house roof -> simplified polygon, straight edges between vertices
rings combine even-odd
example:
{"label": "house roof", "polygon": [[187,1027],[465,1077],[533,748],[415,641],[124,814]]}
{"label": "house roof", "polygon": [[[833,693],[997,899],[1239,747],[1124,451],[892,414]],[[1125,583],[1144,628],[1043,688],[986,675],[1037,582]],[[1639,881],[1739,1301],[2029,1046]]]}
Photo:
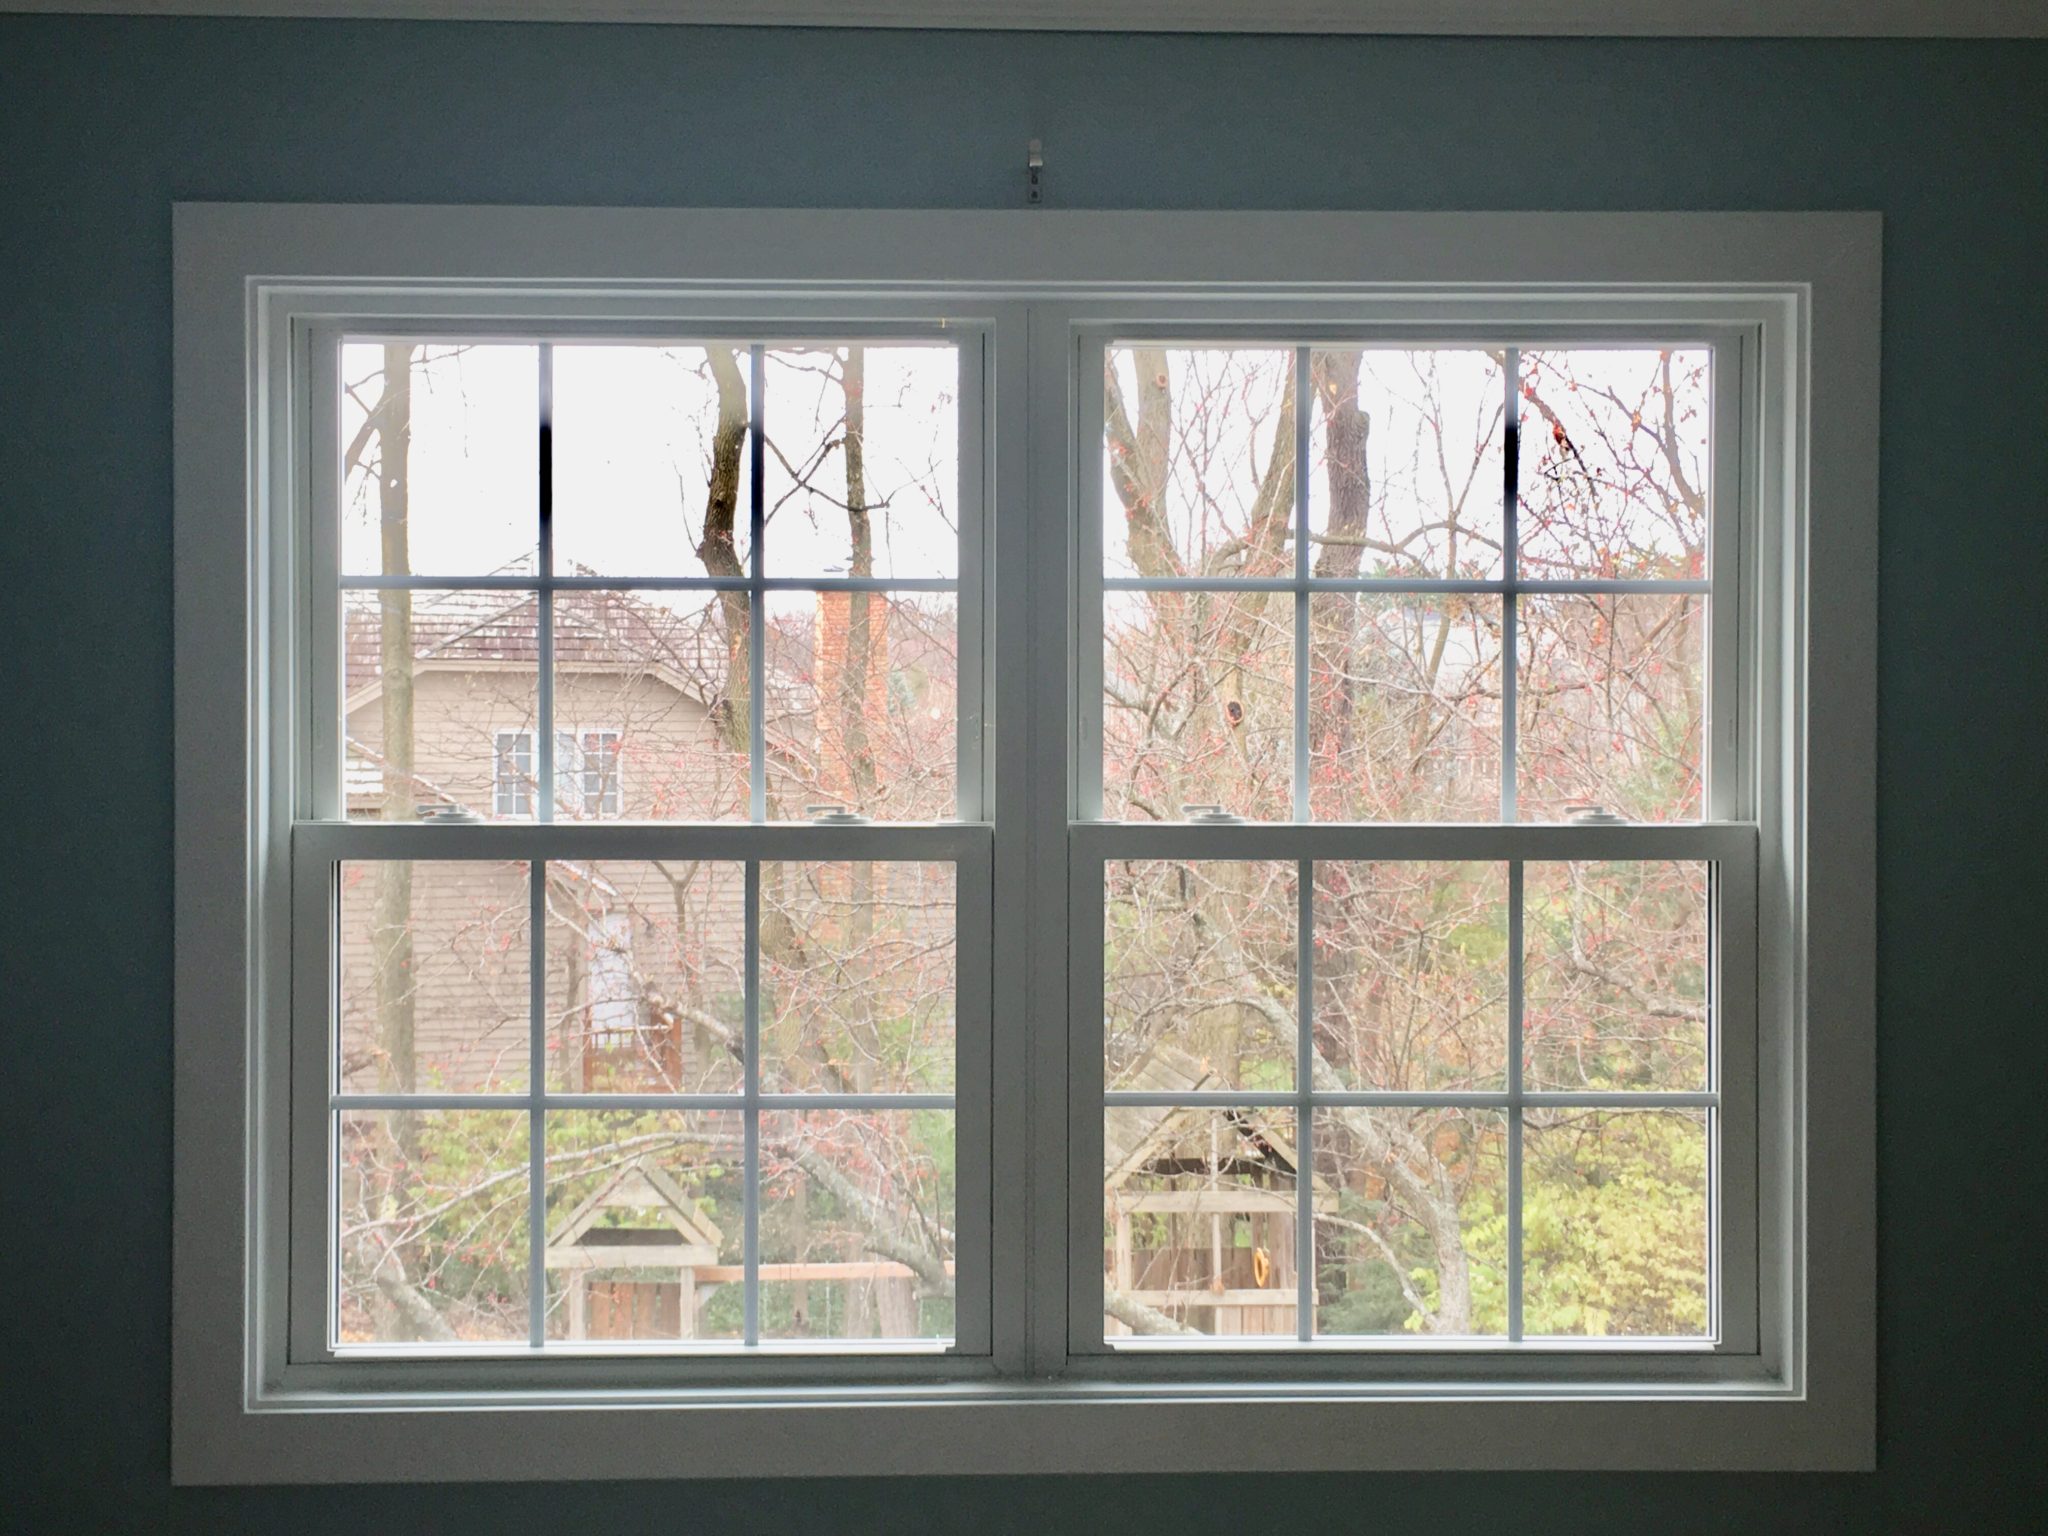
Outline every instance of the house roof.
{"label": "house roof", "polygon": [[[553,605],[553,646],[557,666],[585,670],[657,671],[683,692],[707,705],[726,693],[730,663],[722,616],[708,593],[677,593],[673,603],[633,590],[558,589]],[[415,658],[420,666],[459,669],[464,665],[539,664],[537,595],[522,591],[464,589],[413,592],[412,613]],[[816,614],[809,610],[773,616],[765,632],[769,719],[810,713],[814,707]],[[344,605],[344,661],[354,706],[382,681],[378,592],[350,591]],[[894,665],[931,665],[944,643],[900,608],[900,594],[890,611],[886,650]],[[569,575],[594,574],[578,566]]]}
{"label": "house roof", "polygon": [[[671,606],[625,591],[559,590],[554,597],[553,642],[557,666],[662,670],[684,691],[706,703],[724,693],[729,667],[724,636],[714,605]],[[537,594],[517,591],[461,590],[413,593],[412,614],[415,658],[420,665],[539,664]],[[378,593],[351,592],[345,605],[344,648],[347,674],[360,694],[382,678]]]}

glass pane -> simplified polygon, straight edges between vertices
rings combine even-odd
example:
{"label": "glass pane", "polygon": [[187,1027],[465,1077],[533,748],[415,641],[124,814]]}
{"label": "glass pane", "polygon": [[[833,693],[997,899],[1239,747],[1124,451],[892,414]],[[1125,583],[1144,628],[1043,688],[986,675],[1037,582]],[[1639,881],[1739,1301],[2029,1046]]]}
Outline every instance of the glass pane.
{"label": "glass pane", "polygon": [[341,568],[345,575],[484,575],[535,570],[538,527],[538,353],[534,346],[440,342],[348,343],[341,348],[342,392],[340,434],[343,456]]}
{"label": "glass pane", "polygon": [[532,592],[419,590],[344,593],[344,688],[345,790],[349,817],[390,821],[422,819],[532,819],[537,785],[533,734],[538,707],[536,598]]}
{"label": "glass pane", "polygon": [[1499,597],[1317,593],[1312,599],[1309,723],[1311,801],[1319,821],[1496,820],[1500,809],[1500,630],[1502,607]]}
{"label": "glass pane", "polygon": [[761,873],[762,1087],[768,1092],[854,1093],[949,1091],[954,1081],[956,976],[955,867],[949,863],[763,863]]}
{"label": "glass pane", "polygon": [[1526,999],[1524,1013],[1526,1086],[1546,1090],[1701,1090],[1707,1086],[1708,1012],[1708,865],[1700,860],[1602,864],[1530,863],[1525,874]]}
{"label": "glass pane", "polygon": [[1704,1110],[1562,1110],[1528,1113],[1524,1141],[1525,1333],[1530,1336],[1645,1337],[1703,1337],[1709,1330],[1708,1284],[1707,1124]]}
{"label": "glass pane", "polygon": [[767,745],[771,819],[807,819],[817,806],[844,808],[876,820],[950,820],[956,811],[958,720],[958,604],[952,594],[829,592],[772,594],[767,598]]}
{"label": "glass pane", "polygon": [[744,1334],[744,1152],[742,1116],[737,1112],[627,1112],[577,1110],[549,1112],[545,1129],[548,1172],[545,1265],[548,1282],[546,1336],[550,1341],[591,1342],[739,1339]]}
{"label": "glass pane", "polygon": [[762,1215],[760,1332],[763,1339],[948,1339],[954,1331],[955,1120],[951,1110],[774,1112],[761,1116]]}
{"label": "glass pane", "polygon": [[337,1116],[336,1251],[338,1282],[337,1344],[429,1343],[438,1346],[526,1343],[530,1335],[529,1140],[527,1115],[516,1111],[352,1111]]}
{"label": "glass pane", "polygon": [[548,863],[547,1020],[550,1089],[568,1092],[737,1092],[741,1086],[744,1031],[745,926],[743,865],[677,858],[642,862],[557,860]]}
{"label": "glass pane", "polygon": [[1477,350],[1316,349],[1309,359],[1317,409],[1311,423],[1310,525],[1314,574],[1321,577],[1496,577],[1500,575],[1505,485],[1505,382],[1501,355]]}
{"label": "glass pane", "polygon": [[1106,356],[1103,514],[1105,570],[1111,575],[1141,577],[1291,575],[1295,450],[1293,352],[1285,348],[1175,348],[1111,347]]}
{"label": "glass pane", "polygon": [[1107,1336],[1196,1334],[1296,1337],[1298,1323],[1295,1112],[1290,1108],[1227,1109],[1111,1107],[1105,1111],[1104,1325]]}
{"label": "glass pane", "polygon": [[1484,1109],[1344,1108],[1316,1110],[1316,1328],[1319,1335],[1505,1335],[1507,1323],[1506,1123],[1502,1114]]}
{"label": "glass pane", "polygon": [[555,722],[563,744],[556,763],[556,819],[744,820],[749,808],[748,596],[744,593],[629,591],[558,591],[555,601]]}
{"label": "glass pane", "polygon": [[1499,1091],[1505,1087],[1507,1035],[1507,872],[1505,864],[1317,861],[1314,896],[1315,1045],[1335,1080],[1317,1086],[1357,1091],[1448,1090]]}
{"label": "glass pane", "polygon": [[1296,992],[1297,867],[1293,861],[1219,862],[1115,861],[1105,869],[1105,1082],[1109,1088],[1169,1093],[1230,1088],[1282,1091],[1293,1086],[1297,1043]]}
{"label": "glass pane", "polygon": [[529,1080],[530,954],[529,866],[523,861],[344,861],[339,870],[337,1082],[343,1092],[524,1092]]}
{"label": "glass pane", "polygon": [[1246,819],[1279,820],[1293,816],[1293,596],[1283,593],[1110,593],[1104,601],[1103,812],[1111,820],[1180,820],[1189,804],[1215,804]]}
{"label": "glass pane", "polygon": [[1520,561],[1523,576],[1539,578],[1700,578],[1706,574],[1711,428],[1711,352],[1697,347],[1684,349],[1584,349],[1524,352],[1521,356]]}
{"label": "glass pane", "polygon": [[825,348],[768,350],[765,359],[764,434],[767,441],[765,567],[770,575],[953,579],[958,574],[959,362],[951,345],[849,344]]}
{"label": "glass pane", "polygon": [[1523,820],[1561,820],[1590,805],[1636,821],[1691,820],[1703,815],[1703,732],[1706,703],[1704,652],[1707,599],[1696,595],[1586,595],[1524,594],[1520,599],[1517,774],[1518,807]]}
{"label": "glass pane", "polygon": [[553,506],[557,574],[738,576],[746,574],[750,551],[750,473],[747,450],[750,359],[745,347],[556,345],[553,356]]}

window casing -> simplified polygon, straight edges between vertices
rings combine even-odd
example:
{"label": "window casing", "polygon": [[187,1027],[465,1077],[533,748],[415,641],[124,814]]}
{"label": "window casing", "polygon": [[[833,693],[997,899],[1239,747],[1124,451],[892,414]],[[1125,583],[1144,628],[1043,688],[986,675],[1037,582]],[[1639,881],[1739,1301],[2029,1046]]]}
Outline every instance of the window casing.
{"label": "window casing", "polygon": [[[1788,1066],[1814,1039],[1777,923],[1805,909],[1809,869],[1785,853],[1787,824],[1814,813],[1788,722],[1809,707],[1776,626],[1808,557],[1788,436],[1800,428],[1798,291],[1749,296],[1708,280],[1674,297],[1634,292],[1603,257],[1570,296],[1512,285],[1421,297],[1357,278],[1343,294],[1224,292],[1160,299],[1137,276],[1114,298],[1002,281],[970,299],[791,290],[768,301],[680,291],[652,304],[595,288],[558,307],[509,290],[454,300],[397,282],[354,293],[277,284],[249,369],[278,387],[250,431],[266,434],[281,474],[259,491],[276,668],[262,714],[284,771],[247,803],[255,826],[289,826],[288,848],[249,919],[259,934],[250,1071],[258,1084],[249,1262],[252,1413],[315,1393],[352,1426],[354,1396],[488,1413],[502,1391],[574,1403],[626,1391],[698,1408],[724,1467],[767,1465],[725,1435],[718,1403],[794,1412],[866,1392],[911,1391],[919,1400],[1062,1405],[1108,1386],[1136,1413],[1172,1413],[1186,1437],[1146,1463],[1217,1465],[1207,1399],[1325,1406],[1309,1464],[1340,1464],[1337,1423],[1385,1426],[1388,1465],[1498,1464],[1494,1451],[1439,1454],[1416,1437],[1442,1432],[1451,1397],[1592,1401],[1618,1393],[1657,1415],[1693,1412],[1697,1393],[1811,1401],[1802,1377],[1807,1210],[1792,1149],[1812,1112]],[[505,859],[521,863],[687,857],[732,862],[753,882],[769,862],[873,859],[952,864],[958,879],[959,1326],[949,1350],[815,1354],[749,1344],[600,1352],[522,1348],[351,1356],[331,1336],[332,1252],[305,1233],[330,1231],[337,875],[350,861]],[[538,763],[529,800],[501,797],[495,744],[484,791],[495,816],[534,818],[519,827],[350,821],[358,780],[341,769],[339,655],[324,661],[320,597],[343,581],[303,540],[319,487],[290,468],[337,461],[319,349],[361,335],[460,333],[462,309],[476,334],[569,345],[607,335],[748,338],[942,335],[976,354],[962,370],[962,480],[957,819],[926,825],[813,825],[762,814],[769,755],[756,735],[746,820],[661,822],[555,817],[554,764]],[[1501,816],[1469,823],[1320,821],[1293,761],[1287,803],[1266,821],[1103,820],[1100,442],[1104,354],[1120,343],[1189,340],[1307,347],[1696,345],[1714,352],[1716,538],[1707,583],[1713,610],[1702,820],[1617,826],[1518,821],[1504,772]],[[1544,1091],[1514,1080],[1434,1100],[1425,1089],[1330,1084],[1319,1069],[1278,1088],[1171,1089],[1172,1107],[1108,1082],[1104,1060],[1104,869],[1134,860],[1292,866],[1296,934],[1316,932],[1315,892],[1323,865],[1457,862],[1498,868],[1523,927],[1535,872],[1562,864],[1682,861],[1708,869],[1712,1030],[1703,1086],[1668,1091],[1663,1108],[1705,1114],[1711,1151],[1710,1325],[1684,1338],[1569,1340],[1508,1327],[1453,1337],[1302,1337],[1312,1309],[1299,1265],[1294,1336],[1132,1343],[1105,1333],[1105,1210],[1092,1185],[1104,1155],[1104,1107],[1293,1112],[1298,1161],[1315,1169],[1316,1113],[1348,1109],[1464,1109],[1500,1114],[1507,1140]],[[784,1109],[749,1040],[744,1083],[716,1105],[754,1123]],[[540,1119],[554,1092],[537,1030],[524,1086],[494,1106]],[[1304,549],[1290,572],[1258,578],[1304,617],[1321,588]],[[1509,564],[1463,593],[1513,607],[1540,586]],[[1085,1451],[1069,1440],[1060,1465],[1122,1467],[1114,1442]],[[1294,1062],[1314,1061],[1313,1013],[1305,1001],[1294,1012]],[[547,596],[577,589],[543,562],[514,584]],[[1830,465],[1853,434],[1829,416],[1814,441]],[[1770,1462],[1769,1435],[1740,1432],[1737,1463]],[[1598,1412],[1572,1407],[1568,1443],[1591,1446]],[[1313,944],[1298,944],[1297,1002],[1314,994]],[[764,607],[777,587],[757,557],[743,590]],[[594,1476],[649,1465],[624,1452],[580,1464]],[[549,1149],[535,1131],[525,1176],[540,1189]],[[547,931],[543,882],[530,882],[530,933]],[[1379,588],[1402,603],[1434,595],[1406,578]],[[1597,1089],[1568,1096],[1578,1109],[1617,1109]],[[378,1094],[343,1095],[351,1109],[380,1112]],[[699,1108],[695,1095],[660,1094],[662,1109]],[[544,715],[529,740],[556,745]],[[353,1450],[354,1475],[382,1475]]]}

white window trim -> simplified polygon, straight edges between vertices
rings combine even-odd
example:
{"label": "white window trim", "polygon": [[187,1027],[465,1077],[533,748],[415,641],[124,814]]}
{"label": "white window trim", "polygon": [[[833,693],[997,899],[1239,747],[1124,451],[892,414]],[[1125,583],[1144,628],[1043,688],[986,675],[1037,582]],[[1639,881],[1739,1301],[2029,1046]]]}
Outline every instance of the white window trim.
{"label": "white window trim", "polygon": [[[180,205],[175,212],[177,894],[173,1472],[184,1483],[890,1473],[1368,1468],[1857,1468],[1872,1465],[1874,1424],[1874,824],[1878,218],[1859,214],[1484,215],[889,213]],[[549,313],[646,314],[939,311],[983,318],[996,334],[991,390],[1031,408],[995,416],[993,564],[1001,579],[990,652],[1031,661],[993,670],[988,722],[1005,722],[992,805],[998,825],[1028,829],[998,871],[994,900],[995,1081],[994,1367],[878,1386],[855,1371],[773,1371],[689,1387],[592,1368],[547,1380],[311,1378],[280,1365],[278,1296],[258,1257],[272,1247],[284,1173],[261,1136],[290,1086],[263,1051],[265,1017],[290,1003],[271,933],[289,912],[286,779],[271,755],[271,714],[291,690],[270,659],[291,654],[267,518],[303,491],[298,462],[271,427],[292,378],[291,323],[343,299],[480,285],[542,302]],[[1668,1369],[1652,1381],[1558,1369],[1404,1370],[1400,1351],[1255,1377],[1211,1353],[1150,1376],[1076,1369],[1068,1354],[1064,1245],[1023,1240],[1067,1221],[1066,1064],[1073,588],[1068,540],[1032,537],[1017,509],[1066,525],[1071,490],[1026,466],[1068,462],[1072,373],[1025,360],[1073,356],[1077,321],[1173,311],[1176,296],[1220,298],[1307,324],[1337,312],[1441,322],[1517,298],[1564,319],[1627,305],[1754,328],[1763,428],[1743,463],[1774,558],[1758,562],[1758,747],[1776,767],[1759,810],[1760,1011],[1772,1017],[1757,1109],[1763,1164],[1763,1337],[1743,1368]]]}

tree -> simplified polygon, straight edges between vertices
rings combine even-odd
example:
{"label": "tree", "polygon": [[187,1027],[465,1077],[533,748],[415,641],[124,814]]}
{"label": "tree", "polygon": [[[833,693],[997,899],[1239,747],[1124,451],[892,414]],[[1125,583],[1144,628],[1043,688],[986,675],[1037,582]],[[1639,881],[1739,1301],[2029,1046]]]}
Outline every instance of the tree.
{"label": "tree", "polygon": [[[1316,576],[1471,577],[1523,565],[1611,575],[1697,573],[1704,558],[1704,354],[1523,354],[1522,548],[1501,548],[1505,356],[1477,351],[1314,349],[1301,401],[1289,352],[1142,347],[1113,352],[1104,385],[1110,568],[1161,582],[1221,576],[1291,577],[1302,538]],[[756,715],[765,737],[771,818],[821,797],[878,815],[945,814],[953,790],[945,611],[866,590],[760,612],[731,590],[655,635],[641,609],[560,608],[557,617],[635,639],[647,668],[691,674],[710,703],[710,741],[665,766],[690,808],[745,782]],[[1316,861],[1311,1072],[1316,1090],[1498,1088],[1506,1069],[1506,893],[1498,867]],[[1309,608],[1309,789],[1318,819],[1423,820],[1497,815],[1502,625],[1495,595],[1318,594]],[[1506,1125],[1499,1113],[1353,1107],[1320,1111],[1314,1143],[1316,1279],[1324,1331],[1498,1332],[1505,1325]],[[761,871],[762,1080],[853,1094],[942,1083],[950,1063],[951,896],[913,866],[767,864]],[[1211,588],[1113,595],[1105,627],[1105,805],[1111,815],[1173,820],[1188,802],[1217,801],[1252,817],[1290,814],[1293,776],[1291,595]],[[1118,864],[1109,870],[1106,1035],[1111,1085],[1166,1049],[1186,1055],[1221,1086],[1287,1088],[1296,1036],[1294,864]],[[1676,1086],[1704,1063],[1704,871],[1695,865],[1529,866],[1524,1068],[1531,1086]],[[1525,1141],[1526,1322],[1532,1331],[1682,1332],[1702,1325],[1704,1139],[1696,1118],[1636,1114],[1531,1119]],[[953,1252],[951,1122],[898,1112],[767,1115],[762,1125],[763,1251],[867,1271],[763,1295],[773,1329],[858,1333],[907,1325],[892,1285],[902,1279],[927,1331],[949,1327]],[[1696,599],[1524,599],[1518,660],[1523,803],[1539,814],[1578,797],[1644,817],[1688,815],[1699,790],[1700,616]],[[369,1137],[349,1237],[386,1297],[378,1330],[523,1331],[525,1161],[510,1117],[427,1117],[383,1141]],[[730,1087],[743,1065],[736,963],[719,955],[719,868],[688,860],[649,867],[650,880],[562,866],[549,877],[550,950],[600,960],[641,1021],[605,1060],[618,1085]],[[772,387],[806,400],[767,443],[770,518],[853,577],[872,577],[900,520],[942,501],[936,467],[900,464],[889,349],[776,348]],[[738,1230],[737,1114],[551,1116],[545,1168],[559,1198],[642,1156],[657,1158],[721,1225]],[[739,353],[715,346],[678,356],[704,383],[705,452],[677,462],[675,509],[707,574],[738,578],[752,401]],[[380,600],[384,814],[413,814],[412,608]],[[415,987],[377,990],[379,1082],[418,1084],[443,1068],[419,1052]],[[382,444],[403,392],[387,382],[376,408],[387,570],[405,565],[405,458]],[[550,980],[551,1033],[612,1037],[589,972]],[[405,899],[378,887],[378,976],[418,976]],[[639,699],[637,661],[615,683],[624,754],[669,750]],[[1110,1290],[1106,1313],[1140,1333],[1183,1330],[1194,1315]],[[1296,527],[1296,419],[1313,413],[1309,527]],[[479,938],[462,951],[478,987],[489,947]],[[736,1303],[713,1298],[705,1316],[724,1328]],[[755,625],[767,688],[753,696]]]}

